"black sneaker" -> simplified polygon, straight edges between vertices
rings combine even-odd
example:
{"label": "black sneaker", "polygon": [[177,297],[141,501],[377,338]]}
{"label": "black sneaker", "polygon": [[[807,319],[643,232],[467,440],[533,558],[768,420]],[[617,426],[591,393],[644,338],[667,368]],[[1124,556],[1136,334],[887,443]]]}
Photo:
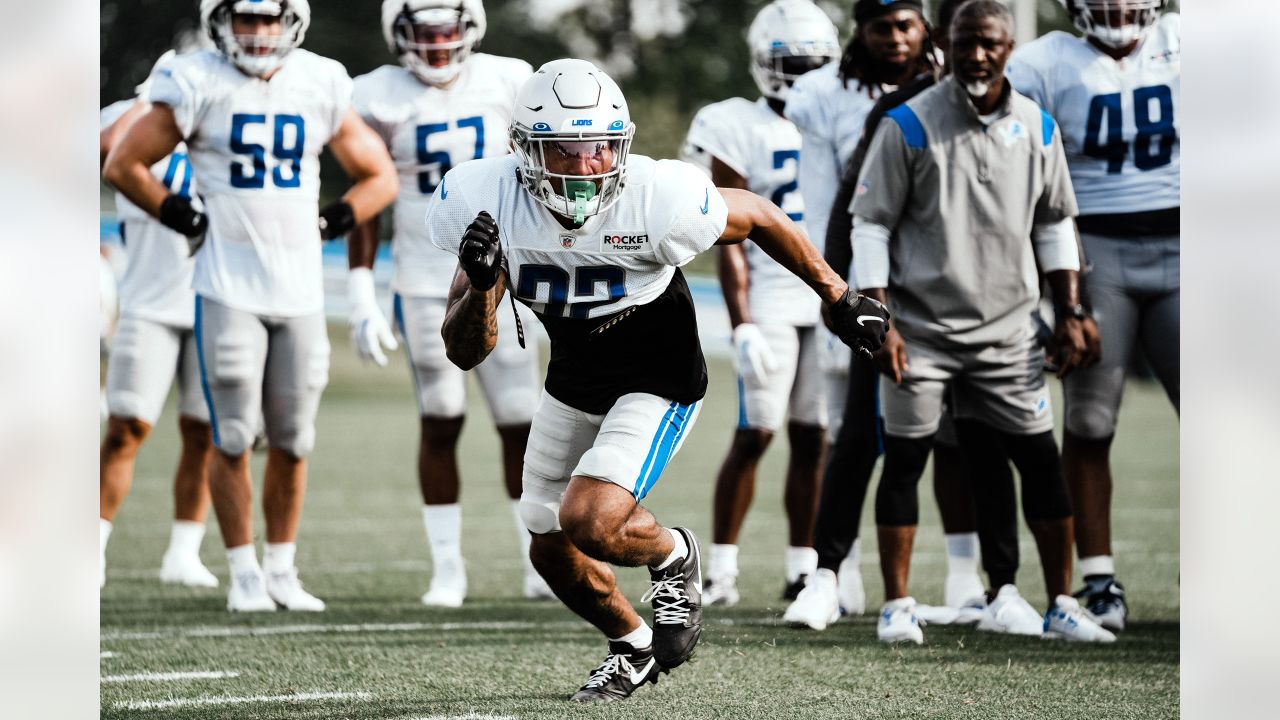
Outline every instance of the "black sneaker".
{"label": "black sneaker", "polygon": [[653,646],[654,656],[664,669],[672,669],[684,663],[691,655],[699,639],[701,630],[702,581],[698,543],[692,532],[684,528],[672,529],[682,534],[688,547],[688,554],[683,561],[677,562],[663,570],[650,569],[651,587],[642,598],[642,602],[651,602],[653,610]]}
{"label": "black sneaker", "polygon": [[625,642],[609,642],[609,652],[604,662],[593,671],[586,684],[568,699],[574,702],[611,702],[628,698],[636,689],[649,682],[656,683],[662,670],[655,659],[652,648],[637,649]]}
{"label": "black sneaker", "polygon": [[1094,617],[1102,627],[1115,632],[1123,631],[1127,616],[1127,606],[1124,598],[1125,594],[1123,586],[1110,575],[1091,575],[1085,577],[1085,587],[1073,594]]}
{"label": "black sneaker", "polygon": [[804,588],[807,580],[807,574],[800,574],[796,580],[785,584],[781,599],[789,601],[795,601]]}

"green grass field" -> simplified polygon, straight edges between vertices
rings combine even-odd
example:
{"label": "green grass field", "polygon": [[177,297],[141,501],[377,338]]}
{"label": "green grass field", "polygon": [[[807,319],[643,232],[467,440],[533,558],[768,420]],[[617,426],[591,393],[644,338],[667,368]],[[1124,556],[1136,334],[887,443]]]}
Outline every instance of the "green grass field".
{"label": "green grass field", "polygon": [[[591,628],[556,603],[531,604],[520,599],[521,573],[510,507],[502,491],[493,429],[477,392],[462,443],[464,542],[471,588],[467,604],[459,610],[428,609],[418,604],[430,570],[414,470],[417,423],[402,351],[387,369],[362,368],[347,345],[345,327],[333,326],[333,370],[321,412],[297,561],[308,589],[329,603],[327,613],[232,616],[225,611],[225,592],[164,587],[156,579],[171,520],[170,478],[178,444],[172,404],[140,457],[133,491],[119,516],[108,552],[108,583],[101,600],[101,717],[210,718],[788,718],[982,718],[1041,717],[1169,718],[1179,715],[1178,448],[1176,416],[1156,386],[1130,383],[1114,454],[1116,487],[1114,533],[1121,574],[1131,598],[1132,625],[1113,646],[1087,646],[980,634],[971,627],[927,627],[924,647],[886,647],[875,641],[874,615],[845,620],[818,634],[780,625],[785,520],[781,509],[783,442],[768,454],[741,543],[742,603],[733,609],[710,609],[696,658],[620,705],[584,708],[564,702],[604,655],[604,640]],[[646,502],[665,525],[689,525],[709,544],[712,483],[737,413],[732,370],[725,361],[712,361],[710,393],[697,426]],[[913,592],[921,602],[941,602],[944,561],[942,538],[928,482],[921,483],[922,522],[913,568]],[[870,604],[878,607],[881,594],[870,506],[864,518],[863,570]],[[1024,529],[1020,587],[1034,605],[1045,602],[1034,547]],[[226,564],[213,517],[203,551],[206,564],[226,582]],[[628,597],[638,603],[648,575],[638,568],[618,572]],[[130,679],[142,673],[212,672],[229,675],[182,681]]]}

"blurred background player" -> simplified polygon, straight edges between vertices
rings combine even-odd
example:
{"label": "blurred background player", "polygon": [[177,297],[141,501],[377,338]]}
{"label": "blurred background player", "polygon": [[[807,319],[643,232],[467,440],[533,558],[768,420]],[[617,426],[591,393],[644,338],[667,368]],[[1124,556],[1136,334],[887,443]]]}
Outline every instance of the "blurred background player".
{"label": "blurred background player", "polygon": [[[753,242],[718,246],[719,278],[732,325],[739,394],[738,427],[717,479],[713,515],[713,539],[704,602],[737,604],[737,540],[755,491],[757,465],[785,416],[790,447],[784,495],[790,542],[786,553],[784,598],[793,599],[817,565],[812,543],[819,471],[825,450],[826,396],[815,326],[819,321],[820,302],[799,277],[782,267]],[[803,230],[805,213],[796,178],[800,152],[800,132],[782,115],[788,89],[798,77],[837,58],[839,53],[836,29],[824,12],[808,0],[776,0],[760,10],[748,30],[752,75],[763,97],[753,101],[736,97],[709,105],[696,114],[685,143],[685,157],[708,167],[715,186],[744,189],[773,201]]]}
{"label": "blurred background player", "polygon": [[[106,163],[105,177],[139,207],[200,244],[194,272],[196,343],[215,447],[209,474],[210,490],[226,547],[232,580],[227,605],[231,611],[324,610],[324,603],[302,589],[295,565],[296,539],[306,481],[306,457],[315,444],[315,415],[328,375],[329,347],[324,316],[320,239],[338,236],[382,210],[396,195],[395,171],[381,142],[351,108],[351,82],[340,64],[297,48],[311,19],[306,0],[204,0],[200,7],[201,26],[216,48],[181,55],[155,72],[150,90],[151,108],[136,121]],[[250,450],[260,409],[270,446],[263,485],[266,543],[261,567],[253,543]],[[156,179],[149,168],[184,141],[205,202],[203,211]],[[326,143],[355,183],[340,200],[318,210],[319,154]]]}
{"label": "blurred background player", "polygon": [[[398,331],[405,342],[422,424],[417,474],[424,503],[422,513],[432,557],[433,573],[423,604],[457,608],[466,596],[467,582],[460,546],[461,518],[456,450],[466,407],[466,374],[446,359],[440,331],[456,259],[432,246],[423,219],[438,182],[455,163],[509,153],[507,134],[515,95],[533,69],[521,60],[471,52],[483,37],[487,20],[480,0],[384,0],[381,23],[390,49],[400,58],[401,66],[385,66],[355,79],[354,102],[359,113],[386,143],[401,178],[394,214],[394,315]],[[475,371],[501,438],[504,477],[525,565],[524,596],[546,599],[553,596],[528,559],[529,535],[517,513],[523,457],[538,394],[536,347],[522,348],[517,341],[514,316],[501,313],[502,343]],[[355,343],[363,355],[385,365],[385,358],[367,330],[378,319],[371,272],[378,240],[378,218],[358,226],[351,237],[353,268],[350,279]]]}
{"label": "blurred background player", "polygon": [[[118,511],[132,484],[136,455],[158,419],[172,383],[178,381],[177,409],[182,448],[173,483],[174,517],[169,544],[161,562],[160,581],[195,587],[217,587],[218,580],[199,559],[209,502],[208,465],[212,441],[207,407],[201,389],[193,326],[194,296],[191,286],[194,265],[185,236],[169,230],[117,192],[115,202],[128,255],[126,270],[118,285],[119,322],[108,362],[106,396],[109,416],[100,455],[100,586],[105,584],[105,549]],[[150,108],[146,98],[149,82],[138,88],[138,97],[114,103],[101,111],[100,157],[103,161],[136,119]],[[150,173],[170,191],[188,199],[194,196],[191,167],[182,144],[150,168]],[[158,69],[175,54],[169,50],[155,63]]]}
{"label": "blurred background player", "polygon": [[1180,15],[1160,15],[1166,0],[1065,0],[1068,12],[1084,39],[1055,30],[1016,51],[1008,72],[1015,87],[1045,108],[1060,124],[1080,214],[1077,223],[1088,264],[1088,296],[1102,336],[1102,362],[1064,378],[1065,420],[1063,459],[1074,505],[1077,548],[1085,587],[1076,594],[1107,629],[1123,630],[1127,613],[1123,587],[1115,579],[1110,522],[1112,479],[1109,457],[1127,372],[1139,348],[1177,410],[1180,392],[1180,141],[1177,111],[1180,95]]}

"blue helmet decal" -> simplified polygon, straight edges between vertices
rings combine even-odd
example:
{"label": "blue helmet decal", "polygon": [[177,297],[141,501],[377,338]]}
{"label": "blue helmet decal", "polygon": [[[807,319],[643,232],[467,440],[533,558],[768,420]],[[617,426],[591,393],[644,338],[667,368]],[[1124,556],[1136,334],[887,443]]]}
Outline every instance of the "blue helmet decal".
{"label": "blue helmet decal", "polygon": [[550,132],[552,129],[550,125],[544,122],[538,122],[533,125],[533,130],[539,132]]}
{"label": "blue helmet decal", "polygon": [[608,131],[621,131],[624,127],[624,122],[620,119],[619,119],[612,122],[608,127]]}

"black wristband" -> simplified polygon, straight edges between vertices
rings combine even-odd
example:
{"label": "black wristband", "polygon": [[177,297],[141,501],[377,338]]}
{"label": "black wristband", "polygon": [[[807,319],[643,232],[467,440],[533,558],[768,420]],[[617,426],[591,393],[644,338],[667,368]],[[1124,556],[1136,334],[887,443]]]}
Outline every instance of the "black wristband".
{"label": "black wristband", "polygon": [[1089,310],[1082,304],[1077,304],[1073,306],[1059,305],[1055,305],[1055,321],[1060,322],[1063,320],[1070,318],[1081,320],[1087,319],[1090,315]]}
{"label": "black wristband", "polygon": [[322,239],[331,240],[347,234],[355,225],[354,209],[344,200],[338,200],[320,210],[318,224]]}
{"label": "black wristband", "polygon": [[202,235],[208,230],[208,220],[205,214],[195,209],[189,199],[177,194],[169,194],[160,206],[159,217],[160,222],[167,227],[189,238],[194,238]]}

